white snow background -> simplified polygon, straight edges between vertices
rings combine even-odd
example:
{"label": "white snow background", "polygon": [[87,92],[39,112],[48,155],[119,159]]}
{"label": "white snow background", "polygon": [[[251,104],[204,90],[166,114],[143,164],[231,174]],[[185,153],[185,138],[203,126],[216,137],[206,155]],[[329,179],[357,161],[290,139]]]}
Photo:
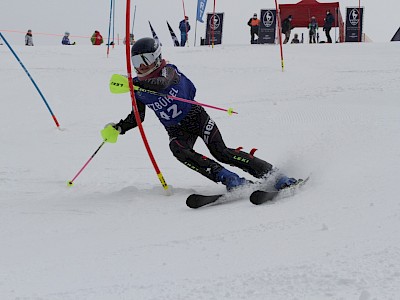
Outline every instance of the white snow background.
{"label": "white snow background", "polygon": [[[399,43],[284,45],[285,71],[281,70],[278,46],[238,45],[207,47],[163,48],[164,57],[179,67],[197,86],[197,101],[227,108],[232,107],[240,113],[231,117],[221,111],[206,109],[218,125],[229,147],[259,148],[256,154],[291,176],[302,177],[312,173],[310,182],[294,197],[256,207],[245,198],[196,210],[185,207],[186,197],[192,193],[220,193],[225,188],[208,180],[178,162],[169,151],[167,134],[153,113],[148,109],[144,125],[150,144],[163,175],[175,193],[171,196],[165,196],[137,130],[130,131],[115,144],[105,144],[70,188],[67,184],[102,142],[99,132],[107,122],[118,122],[131,111],[130,94],[112,95],[107,87],[112,73],[126,73],[124,47],[115,47],[107,59],[105,47],[79,46],[16,46],[15,50],[42,91],[64,130],[57,130],[42,100],[27,76],[5,45],[0,47],[1,128],[0,187],[0,299],[361,299],[398,299],[400,295],[400,203],[397,186],[400,179],[400,93],[399,89],[400,69]],[[198,140],[196,150],[209,155],[202,141]],[[234,168],[241,176],[246,174]]]}

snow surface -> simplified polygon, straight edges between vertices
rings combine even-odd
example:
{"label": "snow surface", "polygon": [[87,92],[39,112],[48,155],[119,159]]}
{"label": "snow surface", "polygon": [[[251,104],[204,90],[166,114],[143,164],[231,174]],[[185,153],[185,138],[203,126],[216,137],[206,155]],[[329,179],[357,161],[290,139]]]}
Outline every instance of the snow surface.
{"label": "snow surface", "polygon": [[[226,108],[233,107],[239,114],[231,117],[220,111],[208,109],[230,147],[259,148],[256,154],[291,176],[302,177],[312,173],[311,181],[294,197],[256,207],[245,198],[196,210],[186,208],[185,199],[190,193],[220,193],[225,187],[210,181],[179,163],[169,151],[167,134],[152,112],[148,111],[144,127],[156,159],[168,184],[173,187],[174,195],[165,196],[137,130],[130,131],[115,144],[105,144],[69,189],[66,183],[74,176],[102,142],[99,132],[106,123],[118,121],[129,113],[131,106],[129,94],[113,95],[108,90],[109,77],[114,73],[126,73],[124,47],[115,47],[107,59],[105,47],[78,46],[74,47],[53,46],[15,47],[16,51],[45,96],[64,130],[58,130],[35,88],[5,45],[0,47],[1,117],[0,196],[0,299],[343,299],[400,299],[400,205],[398,193],[400,151],[400,68],[399,43],[372,43],[366,44],[284,45],[285,71],[281,71],[278,46],[246,45],[211,47],[163,48],[164,57],[176,64],[197,85],[197,101]],[[195,148],[206,155],[210,155],[200,139]]]}

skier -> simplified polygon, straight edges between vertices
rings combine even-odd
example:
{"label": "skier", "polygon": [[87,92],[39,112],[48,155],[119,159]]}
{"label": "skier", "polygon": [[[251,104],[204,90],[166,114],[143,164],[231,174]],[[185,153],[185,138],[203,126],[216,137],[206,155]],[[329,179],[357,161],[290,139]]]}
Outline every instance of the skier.
{"label": "skier", "polygon": [[[145,118],[146,106],[153,110],[169,135],[170,149],[175,157],[186,166],[215,182],[222,182],[228,190],[247,184],[247,180],[230,171],[214,160],[194,151],[193,147],[198,137],[202,138],[212,155],[220,162],[238,167],[257,178],[264,178],[272,169],[272,165],[254,156],[254,150],[250,153],[242,152],[241,148],[233,149],[226,146],[219,130],[214,120],[212,120],[202,106],[173,100],[141,91],[135,91],[139,114],[142,122]],[[194,85],[175,65],[167,63],[161,54],[161,48],[157,41],[152,38],[141,38],[132,47],[131,60],[138,76],[132,79],[135,86],[165,94],[172,95],[187,99],[193,100],[197,91]],[[138,126],[133,111],[126,118],[116,123],[108,123],[101,132],[104,141],[116,142],[118,134],[124,134],[129,130]],[[281,175],[277,179],[275,186],[278,190],[296,183],[296,179]]]}
{"label": "skier", "polygon": [[28,46],[34,46],[33,42],[32,31],[30,30],[28,30],[25,36],[25,45]]}

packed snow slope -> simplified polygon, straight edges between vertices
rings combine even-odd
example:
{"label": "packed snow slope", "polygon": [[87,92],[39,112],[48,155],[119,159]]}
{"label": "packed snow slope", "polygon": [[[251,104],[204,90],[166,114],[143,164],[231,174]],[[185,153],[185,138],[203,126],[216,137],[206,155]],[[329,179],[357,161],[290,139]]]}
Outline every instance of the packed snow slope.
{"label": "packed snow slope", "polygon": [[[105,144],[70,188],[67,184],[101,144],[100,130],[109,122],[117,122],[131,111],[130,94],[111,95],[107,86],[112,73],[126,74],[124,47],[115,47],[107,59],[105,47],[80,46],[72,47],[54,46],[14,47],[16,51],[38,85],[64,130],[58,130],[42,100],[27,76],[5,45],[0,46],[1,134],[0,179],[0,299],[263,299],[400,299],[400,202],[398,193],[400,152],[400,68],[399,43],[366,44],[284,45],[285,71],[281,71],[279,46],[252,45],[207,47],[163,48],[163,56],[176,65],[197,85],[197,101],[225,108],[233,107],[240,114],[232,116],[220,111],[207,109],[221,130],[227,145],[231,147],[258,148],[256,154],[291,176],[302,177],[312,174],[309,183],[294,197],[256,207],[245,198],[195,210],[185,207],[186,197],[192,193],[221,193],[225,187],[208,180],[178,162],[169,150],[167,133],[149,109],[143,126],[162,174],[175,193],[171,196],[165,196],[137,130],[130,131],[115,144]],[[194,149],[206,155],[210,154],[200,139]],[[231,167],[241,175],[251,176]]]}

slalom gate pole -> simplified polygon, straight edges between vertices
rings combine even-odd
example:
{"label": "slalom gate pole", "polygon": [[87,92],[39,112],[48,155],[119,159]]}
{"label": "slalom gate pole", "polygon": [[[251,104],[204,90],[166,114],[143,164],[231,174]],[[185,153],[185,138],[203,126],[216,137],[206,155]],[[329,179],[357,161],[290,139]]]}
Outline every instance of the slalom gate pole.
{"label": "slalom gate pole", "polygon": [[72,186],[74,181],[81,173],[83,171],[93,158],[98,152],[101,148],[106,142],[106,141],[107,140],[103,141],[97,149],[92,155],[89,159],[78,172],[73,178],[73,179],[67,182],[68,187],[69,186]]}
{"label": "slalom gate pole", "polygon": [[38,92],[44,102],[54,121],[58,129],[60,129],[60,126],[58,121],[42,93],[34,80],[22,62],[12,48],[1,32],[0,31],[0,36],[3,40],[21,66],[27,75],[28,76]]}
{"label": "slalom gate pole", "polygon": [[275,0],[276,9],[278,22],[278,35],[280,47],[281,62],[282,72],[284,71],[284,63],[283,52],[282,41],[281,24],[281,19],[279,7],[277,1],[278,0]]}
{"label": "slalom gate pole", "polygon": [[137,124],[144,143],[146,149],[148,153],[150,159],[156,172],[162,186],[167,193],[167,195],[171,195],[170,190],[157,164],[153,155],[146,137],[140,117],[137,104],[134,93],[134,88],[132,78],[131,56],[130,49],[129,37],[130,29],[129,27],[130,23],[130,0],[127,0],[126,9],[126,27],[125,34],[126,42],[125,44],[126,56],[127,72],[132,106]]}
{"label": "slalom gate pole", "polygon": [[132,22],[132,26],[131,33],[134,34],[134,29],[136,14],[136,4],[134,7],[134,13]]}
{"label": "slalom gate pole", "polygon": [[113,44],[112,46],[114,50],[115,42],[115,0],[113,0],[113,7],[114,7],[113,11],[113,15],[112,28],[113,28],[112,39]]}
{"label": "slalom gate pole", "polygon": [[113,0],[110,0],[110,9],[109,22],[108,35],[107,52],[107,59],[109,55],[110,41],[111,24],[112,16],[113,4]]}

